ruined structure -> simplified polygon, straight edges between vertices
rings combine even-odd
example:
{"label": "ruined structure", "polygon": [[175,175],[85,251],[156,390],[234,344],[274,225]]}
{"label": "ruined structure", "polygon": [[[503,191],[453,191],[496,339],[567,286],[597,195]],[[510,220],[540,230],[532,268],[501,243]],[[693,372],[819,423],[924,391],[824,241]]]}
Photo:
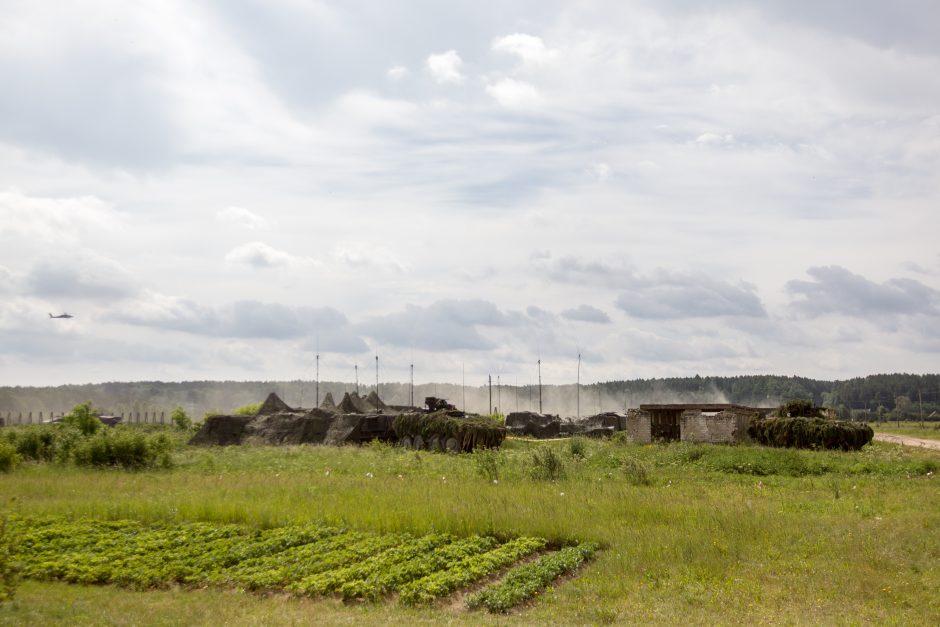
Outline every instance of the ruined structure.
{"label": "ruined structure", "polygon": [[626,419],[625,430],[634,441],[644,443],[655,441],[686,441],[716,443],[734,443],[748,440],[747,427],[752,418],[766,416],[776,408],[755,408],[732,404],[650,404],[629,410]]}

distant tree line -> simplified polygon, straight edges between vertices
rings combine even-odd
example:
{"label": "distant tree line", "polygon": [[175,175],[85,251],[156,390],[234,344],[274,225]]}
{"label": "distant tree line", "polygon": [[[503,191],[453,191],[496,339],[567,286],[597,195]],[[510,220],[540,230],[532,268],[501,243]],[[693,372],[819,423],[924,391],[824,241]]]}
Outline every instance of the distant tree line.
{"label": "distant tree line", "polygon": [[[583,416],[598,411],[622,410],[642,403],[697,402],[726,402],[771,408],[789,400],[800,399],[834,409],[845,419],[916,419],[940,410],[940,375],[902,374],[875,375],[839,381],[830,381],[791,376],[761,375],[684,377],[611,381],[582,385],[578,395],[574,384],[542,386],[545,412],[572,415],[578,410]],[[295,381],[198,381],[176,382],[143,381],[45,387],[0,386],[0,412],[65,411],[80,403],[89,402],[107,412],[140,412],[181,408],[197,420],[207,413],[226,413],[245,405],[262,401],[271,392],[275,392],[292,406],[311,407],[329,391],[337,403],[346,391],[355,391],[354,383],[320,381],[318,388],[312,380]],[[491,400],[486,386],[425,383],[414,387],[415,404],[420,404],[425,396],[446,398],[463,410],[483,412]],[[538,409],[538,390],[534,384],[511,386],[504,383],[498,391],[495,378],[492,403],[505,413],[521,409]],[[412,391],[407,383],[381,382],[378,393],[388,404],[405,405],[410,403]],[[375,386],[362,383],[359,392],[367,395]]]}

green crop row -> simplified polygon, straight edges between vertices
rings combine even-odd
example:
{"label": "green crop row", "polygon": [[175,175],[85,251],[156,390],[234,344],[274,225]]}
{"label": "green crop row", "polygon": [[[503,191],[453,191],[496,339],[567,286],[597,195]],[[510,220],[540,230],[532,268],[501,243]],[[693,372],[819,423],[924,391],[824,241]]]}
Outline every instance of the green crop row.
{"label": "green crop row", "polygon": [[524,537],[502,543],[490,536],[455,537],[449,534],[410,535],[365,533],[314,524],[269,529],[258,531],[235,525],[192,523],[146,525],[133,521],[104,521],[81,519],[11,517],[19,536],[15,554],[26,578],[88,584],[112,584],[140,589],[156,588],[169,585],[238,587],[250,590],[288,591],[303,595],[339,595],[346,599],[377,600],[396,591],[405,604],[426,603],[441,598],[544,548],[545,539]]}
{"label": "green crop row", "polygon": [[576,546],[568,547],[542,556],[531,562],[514,567],[501,581],[487,587],[467,599],[467,608],[474,609],[484,607],[493,613],[504,612],[536,595],[556,579],[575,570],[586,560],[590,559],[598,549],[597,545],[592,543],[583,543]]}
{"label": "green crop row", "polygon": [[400,588],[400,597],[403,603],[413,605],[430,603],[459,589],[465,587],[534,552],[544,548],[546,541],[541,538],[521,537],[510,541],[488,552],[467,557],[448,568],[413,581]]}

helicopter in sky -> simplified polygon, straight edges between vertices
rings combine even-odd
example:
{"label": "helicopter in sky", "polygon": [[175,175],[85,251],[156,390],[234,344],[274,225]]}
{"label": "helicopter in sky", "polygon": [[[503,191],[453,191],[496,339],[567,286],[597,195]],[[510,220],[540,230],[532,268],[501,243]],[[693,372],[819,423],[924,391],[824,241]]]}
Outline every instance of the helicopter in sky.
{"label": "helicopter in sky", "polygon": [[63,313],[59,315],[53,315],[52,313],[48,313],[50,319],[70,319],[74,317],[74,316],[68,313]]}

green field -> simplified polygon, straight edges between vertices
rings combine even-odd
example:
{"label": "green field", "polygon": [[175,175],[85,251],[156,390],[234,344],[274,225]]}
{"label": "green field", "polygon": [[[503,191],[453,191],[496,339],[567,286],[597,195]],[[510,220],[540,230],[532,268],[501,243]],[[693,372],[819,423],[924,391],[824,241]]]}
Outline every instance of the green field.
{"label": "green field", "polygon": [[[400,450],[390,446],[176,449],[171,469],[130,472],[49,464],[23,464],[0,478],[0,491],[16,517],[52,516],[56,524],[77,524],[80,519],[126,521],[154,532],[198,522],[263,539],[286,528],[334,529],[356,534],[405,534],[411,541],[447,533],[448,542],[471,542],[475,536],[504,544],[521,537],[542,538],[553,549],[592,541],[601,547],[593,559],[505,616],[467,608],[465,586],[426,604],[406,604],[399,589],[345,596],[333,583],[308,591],[267,585],[265,595],[235,577],[222,585],[213,580],[160,577],[105,585],[70,584],[29,579],[22,583],[14,600],[0,607],[0,624],[223,624],[487,622],[578,624],[631,623],[837,623],[940,624],[940,454],[874,443],[855,453],[799,451],[694,444],[638,445],[576,439],[546,443],[509,439],[501,452],[448,455]],[[515,590],[555,577],[548,560],[516,575]],[[551,449],[556,479],[548,479],[544,454],[537,474],[532,471],[535,450]],[[496,606],[512,596],[504,587],[489,599]],[[357,582],[371,575],[359,570]],[[499,578],[484,580],[496,588]]]}
{"label": "green field", "polygon": [[940,422],[901,421],[900,424],[897,422],[885,421],[887,422],[874,422],[868,423],[874,431],[888,434],[908,436],[918,438],[936,440],[940,440]]}

